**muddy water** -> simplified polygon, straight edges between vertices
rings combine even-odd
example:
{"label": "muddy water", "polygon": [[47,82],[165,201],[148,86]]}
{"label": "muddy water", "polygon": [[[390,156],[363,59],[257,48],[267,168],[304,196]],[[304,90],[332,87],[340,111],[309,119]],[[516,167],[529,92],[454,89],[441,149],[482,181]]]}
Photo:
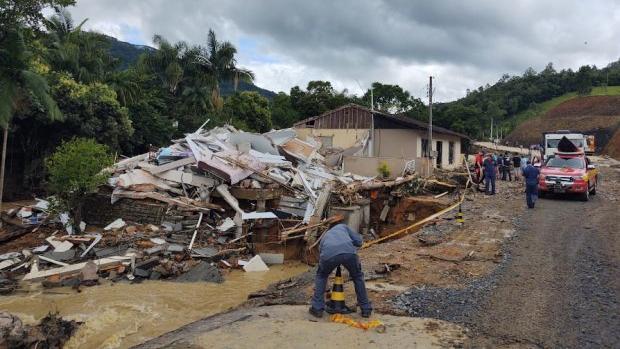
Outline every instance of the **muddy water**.
{"label": "muddy water", "polygon": [[20,316],[24,322],[36,322],[50,311],[58,311],[65,318],[85,322],[64,348],[127,348],[201,318],[226,310],[239,304],[246,300],[249,294],[264,288],[271,283],[302,273],[309,268],[301,263],[281,266],[272,266],[270,271],[250,273],[235,270],[226,276],[226,280],[223,284],[203,283],[179,283],[159,281],[146,281],[140,284],[111,283],[89,288],[83,288],[80,293],[68,288],[59,288],[47,290],[34,288],[24,293],[4,297],[0,297],[0,310],[6,310]]}

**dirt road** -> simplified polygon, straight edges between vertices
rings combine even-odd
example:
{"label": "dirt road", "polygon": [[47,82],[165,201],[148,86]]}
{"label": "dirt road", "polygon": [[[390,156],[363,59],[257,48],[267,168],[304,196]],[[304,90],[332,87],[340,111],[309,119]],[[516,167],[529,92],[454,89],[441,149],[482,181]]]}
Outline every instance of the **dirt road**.
{"label": "dirt road", "polygon": [[551,348],[618,348],[620,344],[620,243],[620,206],[617,200],[618,170],[610,169],[603,172],[606,177],[600,188],[600,194],[589,202],[553,198],[539,201],[536,209],[530,211],[523,217],[517,238],[510,248],[512,259],[498,280],[496,288],[468,322],[482,335],[475,339],[475,347],[512,345]]}

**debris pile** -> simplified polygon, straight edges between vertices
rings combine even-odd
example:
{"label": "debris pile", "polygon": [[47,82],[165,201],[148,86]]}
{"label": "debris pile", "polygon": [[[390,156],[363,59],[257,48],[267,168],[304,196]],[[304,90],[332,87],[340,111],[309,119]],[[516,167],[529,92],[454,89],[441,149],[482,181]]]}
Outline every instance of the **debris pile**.
{"label": "debris pile", "polygon": [[[48,214],[48,201],[38,200],[36,204],[2,212],[2,219],[10,224],[4,234],[7,239],[45,227],[47,233],[39,231],[44,240],[42,244],[0,255],[0,269],[8,272],[7,278],[22,273],[25,281],[42,281],[49,286],[76,286],[97,284],[102,276],[111,280],[170,279],[181,281],[223,281],[220,269],[241,268],[248,272],[268,270],[268,264],[283,263],[285,259],[303,259],[310,262],[315,256],[312,251],[329,225],[342,221],[371,239],[382,236],[382,225],[408,224],[403,217],[415,218],[400,208],[412,185],[431,185],[427,192],[453,190],[458,186],[437,181],[421,183],[419,178],[409,173],[390,181],[356,175],[329,168],[319,150],[322,144],[314,138],[299,139],[293,129],[276,130],[263,134],[246,133],[227,125],[206,130],[203,125],[195,132],[173,141],[171,145],[119,161],[108,170],[111,174],[107,185],[86,200],[83,217],[88,222],[70,222],[66,213],[54,218]],[[14,225],[20,229],[17,233],[7,235]],[[2,283],[9,290],[11,282]]]}

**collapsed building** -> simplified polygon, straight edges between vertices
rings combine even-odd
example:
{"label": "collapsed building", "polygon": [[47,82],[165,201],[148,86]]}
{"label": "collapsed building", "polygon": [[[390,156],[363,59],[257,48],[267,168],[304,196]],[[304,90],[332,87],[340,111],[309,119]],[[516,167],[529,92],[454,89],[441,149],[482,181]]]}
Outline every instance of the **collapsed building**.
{"label": "collapsed building", "polygon": [[[181,281],[222,281],[217,268],[233,268],[241,265],[247,271],[266,270],[268,265],[294,259],[312,263],[317,259],[317,246],[324,231],[333,223],[344,222],[362,234],[366,240],[378,239],[403,226],[422,219],[447,206],[432,198],[415,196],[427,192],[448,199],[450,192],[457,193],[464,181],[452,180],[440,181],[423,179],[413,158],[381,175],[360,175],[347,170],[347,156],[363,157],[373,145],[383,150],[376,137],[359,137],[352,146],[345,149],[329,144],[325,135],[316,135],[295,129],[276,130],[262,134],[242,132],[229,125],[207,129],[205,125],[166,147],[119,161],[107,170],[111,174],[108,183],[97,192],[85,198],[84,221],[72,225],[62,214],[56,218],[49,217],[45,200],[19,208],[13,208],[2,213],[3,221],[12,223],[11,239],[50,224],[56,227],[40,246],[0,255],[0,268],[11,273],[26,273],[22,280],[45,281],[51,285],[95,283],[98,277],[119,278],[171,278]],[[378,128],[389,121],[377,119],[372,122]],[[366,166],[375,167],[376,163],[368,161]],[[415,156],[422,151],[414,146]],[[450,158],[450,165],[457,161]]]}

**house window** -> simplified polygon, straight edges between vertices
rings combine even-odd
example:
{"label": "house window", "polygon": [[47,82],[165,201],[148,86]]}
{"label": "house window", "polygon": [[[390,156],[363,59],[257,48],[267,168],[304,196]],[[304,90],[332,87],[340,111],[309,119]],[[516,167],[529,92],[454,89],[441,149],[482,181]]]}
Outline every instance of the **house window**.
{"label": "house window", "polygon": [[428,146],[428,139],[422,139],[421,141],[422,157],[429,157]]}
{"label": "house window", "polygon": [[448,158],[448,162],[449,164],[453,164],[454,162],[454,147],[455,145],[453,141],[449,142]]}

